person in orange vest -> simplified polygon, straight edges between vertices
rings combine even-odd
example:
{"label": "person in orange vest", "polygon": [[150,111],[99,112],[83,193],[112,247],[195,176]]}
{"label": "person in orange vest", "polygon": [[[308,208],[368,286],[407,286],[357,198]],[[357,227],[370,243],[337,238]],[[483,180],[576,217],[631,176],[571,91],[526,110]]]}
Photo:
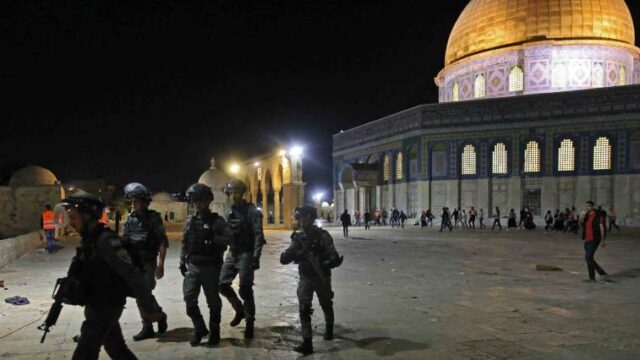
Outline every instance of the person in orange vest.
{"label": "person in orange vest", "polygon": [[102,213],[102,215],[100,219],[99,218],[99,222],[103,224],[107,227],[109,227],[108,220],[108,215],[107,208],[105,208]]}
{"label": "person in orange vest", "polygon": [[55,233],[54,214],[49,204],[47,204],[44,211],[42,212],[41,221],[41,226],[45,233],[47,238],[47,251],[51,254],[56,252],[57,250],[55,237]]}

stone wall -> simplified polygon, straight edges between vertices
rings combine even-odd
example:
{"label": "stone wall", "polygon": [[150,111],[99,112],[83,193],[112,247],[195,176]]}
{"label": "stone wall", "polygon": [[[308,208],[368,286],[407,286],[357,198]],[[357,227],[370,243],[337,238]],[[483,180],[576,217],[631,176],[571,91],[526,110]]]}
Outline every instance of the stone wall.
{"label": "stone wall", "polygon": [[8,238],[0,240],[0,268],[2,268],[11,262],[17,259],[29,251],[39,247],[44,243],[44,233],[41,231],[35,231],[29,233],[11,238]]}
{"label": "stone wall", "polygon": [[45,186],[29,186],[13,188],[9,187],[0,187],[0,237],[7,237],[39,229],[41,214],[46,204],[53,206],[61,201],[63,194],[62,186],[57,185]]}

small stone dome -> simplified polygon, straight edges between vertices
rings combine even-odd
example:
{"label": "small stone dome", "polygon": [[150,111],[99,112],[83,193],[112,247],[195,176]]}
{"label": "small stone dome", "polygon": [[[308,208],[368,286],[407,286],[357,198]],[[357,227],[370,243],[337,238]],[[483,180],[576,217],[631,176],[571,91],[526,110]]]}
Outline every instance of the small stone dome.
{"label": "small stone dome", "polygon": [[166,192],[160,192],[158,193],[153,195],[152,200],[152,202],[171,202],[175,201],[171,195],[172,194],[170,194]]}
{"label": "small stone dome", "polygon": [[18,187],[33,186],[42,186],[55,185],[59,184],[57,177],[48,169],[38,166],[27,166],[15,172],[9,180],[9,186],[14,188]]}
{"label": "small stone dome", "polygon": [[211,157],[211,164],[209,169],[202,173],[202,174],[198,180],[198,182],[206,185],[210,187],[215,191],[220,191],[225,184],[228,179],[227,175],[222,171],[216,168],[215,159]]}

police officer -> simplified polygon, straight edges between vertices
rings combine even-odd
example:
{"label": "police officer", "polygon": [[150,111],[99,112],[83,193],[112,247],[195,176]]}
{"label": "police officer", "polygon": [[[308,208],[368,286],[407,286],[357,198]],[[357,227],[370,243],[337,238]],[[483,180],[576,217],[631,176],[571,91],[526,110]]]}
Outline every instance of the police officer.
{"label": "police officer", "polygon": [[[254,334],[255,306],[253,290],[254,271],[260,268],[260,260],[262,249],[265,243],[262,224],[262,215],[255,205],[244,200],[243,197],[247,189],[244,183],[236,179],[232,179],[227,182],[222,190],[231,199],[232,205],[227,215],[227,220],[234,233],[235,240],[226,256],[220,277],[220,293],[228,299],[236,313],[234,319],[229,323],[232,327],[238,325],[244,317],[247,325],[244,334],[244,338],[253,338]],[[239,292],[244,304],[240,300],[231,285],[236,275],[239,275]]]}
{"label": "police officer", "polygon": [[301,324],[303,343],[295,348],[294,350],[305,355],[313,353],[311,318],[313,293],[316,293],[321,307],[324,313],[326,326],[324,336],[324,340],[333,340],[334,313],[332,300],[334,295],[331,286],[331,269],[340,266],[343,260],[334,247],[333,240],[327,231],[313,225],[316,218],[316,208],[309,206],[304,206],[295,209],[295,218],[297,222],[297,229],[291,236],[292,241],[289,247],[281,254],[280,261],[284,266],[294,261],[298,265],[299,273],[299,282],[297,291]]}
{"label": "police officer", "polygon": [[[131,209],[123,228],[123,238],[131,242],[139,252],[144,267],[146,284],[150,290],[154,290],[156,285],[156,279],[161,279],[164,275],[164,262],[169,244],[160,214],[153,210],[148,209],[151,199],[151,192],[143,185],[139,183],[130,183],[124,187],[125,198],[132,202]],[[134,342],[154,337],[155,333],[151,321],[142,320],[142,330],[133,337]],[[167,323],[165,319],[158,323],[158,333],[163,334],[167,329]],[[142,318],[144,319],[144,312],[139,300],[137,304]]]}
{"label": "police officer", "polygon": [[146,285],[141,268],[135,265],[131,255],[120,238],[98,221],[105,205],[99,197],[83,192],[79,192],[63,200],[60,207],[67,211],[70,224],[82,237],[76,258],[78,274],[70,274],[82,279],[81,291],[83,299],[77,303],[85,305],[84,313],[85,319],[81,327],[81,334],[72,359],[97,359],[102,345],[110,357],[116,359],[136,359],[135,355],[126,346],[119,323],[127,295],[133,295],[139,302],[144,310],[145,320],[155,322],[166,318]]}
{"label": "police officer", "polygon": [[208,340],[208,345],[217,345],[220,340],[221,298],[220,300],[218,281],[226,247],[233,241],[233,235],[223,218],[209,210],[209,206],[213,199],[213,194],[210,188],[203,184],[194,184],[187,189],[187,197],[196,209],[195,215],[189,216],[186,221],[180,259],[180,270],[184,277],[183,286],[183,292],[187,314],[193,322],[195,330],[190,345],[197,346],[205,335],[209,334],[198,305],[198,298],[202,286],[210,312],[209,324],[210,334]]}

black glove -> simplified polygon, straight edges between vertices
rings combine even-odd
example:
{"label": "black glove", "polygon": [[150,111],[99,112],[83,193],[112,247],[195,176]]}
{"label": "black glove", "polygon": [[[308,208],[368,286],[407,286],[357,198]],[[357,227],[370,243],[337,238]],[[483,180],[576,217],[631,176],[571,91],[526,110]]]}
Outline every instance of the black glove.
{"label": "black glove", "polygon": [[185,263],[183,262],[181,262],[179,268],[180,271],[183,277],[185,276],[187,272],[187,268]]}
{"label": "black glove", "polygon": [[253,270],[257,270],[260,269],[260,262],[259,258],[253,258],[252,264],[252,268]]}

